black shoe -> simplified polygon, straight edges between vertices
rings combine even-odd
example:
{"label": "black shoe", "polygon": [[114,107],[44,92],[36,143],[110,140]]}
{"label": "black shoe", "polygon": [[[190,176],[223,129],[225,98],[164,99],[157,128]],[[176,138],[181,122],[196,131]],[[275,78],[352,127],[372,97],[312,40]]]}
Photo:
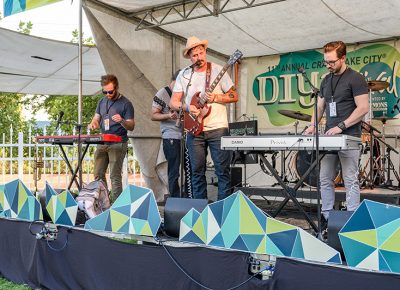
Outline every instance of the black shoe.
{"label": "black shoe", "polygon": [[327,241],[328,239],[328,221],[322,214],[321,217],[321,236],[323,241]]}

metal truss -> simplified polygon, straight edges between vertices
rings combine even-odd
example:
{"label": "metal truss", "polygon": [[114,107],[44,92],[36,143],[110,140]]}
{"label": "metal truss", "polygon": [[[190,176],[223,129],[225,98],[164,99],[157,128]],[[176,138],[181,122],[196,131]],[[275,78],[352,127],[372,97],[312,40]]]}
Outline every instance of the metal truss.
{"label": "metal truss", "polygon": [[136,11],[127,15],[129,17],[134,17],[140,19],[138,24],[135,29],[136,31],[185,21],[206,17],[212,16],[216,17],[220,14],[231,12],[244,9],[286,1],[287,0],[186,0],[150,7],[140,11]]}

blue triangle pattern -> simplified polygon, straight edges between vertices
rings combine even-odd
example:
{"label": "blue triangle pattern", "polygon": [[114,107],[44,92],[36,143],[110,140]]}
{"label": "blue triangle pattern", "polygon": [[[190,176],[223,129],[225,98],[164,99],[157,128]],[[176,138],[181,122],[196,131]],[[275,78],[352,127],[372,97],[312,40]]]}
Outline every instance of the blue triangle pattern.
{"label": "blue triangle pattern", "polygon": [[301,238],[300,233],[301,232],[297,231],[296,239],[295,239],[291,255],[293,257],[304,259],[304,254],[302,242]]}
{"label": "blue triangle pattern", "polygon": [[225,247],[225,245],[222,234],[220,231],[209,243],[210,246],[223,247]]}
{"label": "blue triangle pattern", "polygon": [[376,250],[376,248],[367,245],[359,242],[355,240],[347,238],[347,237],[340,235],[340,239],[348,265],[354,267],[355,267],[368,256]]}
{"label": "blue triangle pattern", "polygon": [[390,269],[391,272],[395,272],[400,273],[400,253],[383,250],[380,250],[380,252],[385,260]]}
{"label": "blue triangle pattern", "polygon": [[256,251],[264,237],[265,237],[265,235],[249,234],[242,234],[240,235],[245,244],[247,249],[252,252],[256,252]]}
{"label": "blue triangle pattern", "polygon": [[293,248],[297,235],[298,231],[297,229],[293,229],[293,230],[284,231],[266,235],[274,242],[274,244],[279,247],[280,251],[286,256],[290,256],[292,252]]}
{"label": "blue triangle pattern", "polygon": [[351,217],[345,225],[341,230],[340,233],[356,231],[374,229],[375,227],[372,220],[369,212],[365,202],[362,202],[358,208],[353,214]]}
{"label": "blue triangle pattern", "polygon": [[224,206],[224,202],[222,201],[217,201],[219,202],[215,202],[209,205],[209,210],[211,211],[215,218],[220,228],[222,224],[222,218]]}
{"label": "blue triangle pattern", "polygon": [[381,252],[382,251],[378,250],[379,267],[379,270],[384,271],[391,272],[391,270],[389,266],[386,262],[384,257],[383,257]]}
{"label": "blue triangle pattern", "polygon": [[235,240],[231,246],[231,248],[244,251],[248,251],[248,249],[241,236],[239,235],[236,240]]}
{"label": "blue triangle pattern", "polygon": [[231,195],[230,196],[223,200],[223,212],[222,216],[221,225],[225,222],[225,220],[229,213],[232,207],[236,200],[238,195],[236,193]]}
{"label": "blue triangle pattern", "polygon": [[399,218],[400,216],[400,208],[398,207],[393,206],[389,206],[386,204],[364,200],[365,203],[371,215],[372,219],[374,223],[377,228],[383,225]]}

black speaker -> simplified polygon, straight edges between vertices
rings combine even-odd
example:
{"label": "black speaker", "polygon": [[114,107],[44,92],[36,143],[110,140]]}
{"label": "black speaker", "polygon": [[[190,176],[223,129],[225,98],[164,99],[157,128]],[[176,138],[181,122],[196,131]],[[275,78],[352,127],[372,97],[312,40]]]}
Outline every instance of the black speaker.
{"label": "black speaker", "polygon": [[231,172],[231,187],[242,187],[242,168],[240,167],[232,167],[230,168]]}
{"label": "black speaker", "polygon": [[329,212],[328,227],[328,245],[335,249],[341,253],[342,259],[344,256],[343,251],[338,234],[341,229],[349,219],[353,213],[353,211],[344,211],[332,210]]}
{"label": "black speaker", "polygon": [[167,198],[164,210],[164,227],[166,234],[172,237],[179,237],[180,222],[184,215],[186,215],[189,210],[193,208],[197,210],[200,214],[208,204],[208,200],[206,199],[177,198],[169,197],[171,198]]}

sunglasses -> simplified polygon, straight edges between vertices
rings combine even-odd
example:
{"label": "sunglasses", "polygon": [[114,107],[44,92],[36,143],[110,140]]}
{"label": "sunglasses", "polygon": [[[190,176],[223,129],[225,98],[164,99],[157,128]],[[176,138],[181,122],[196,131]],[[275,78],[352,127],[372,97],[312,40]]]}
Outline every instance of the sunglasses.
{"label": "sunglasses", "polygon": [[324,59],[323,63],[324,65],[328,65],[331,66],[335,65],[335,63],[339,60],[341,59],[339,57],[337,60],[331,61],[325,61]]}
{"label": "sunglasses", "polygon": [[107,91],[108,90],[102,90],[102,93],[105,95],[109,94],[107,95],[109,95],[113,94],[115,90],[111,90]]}

